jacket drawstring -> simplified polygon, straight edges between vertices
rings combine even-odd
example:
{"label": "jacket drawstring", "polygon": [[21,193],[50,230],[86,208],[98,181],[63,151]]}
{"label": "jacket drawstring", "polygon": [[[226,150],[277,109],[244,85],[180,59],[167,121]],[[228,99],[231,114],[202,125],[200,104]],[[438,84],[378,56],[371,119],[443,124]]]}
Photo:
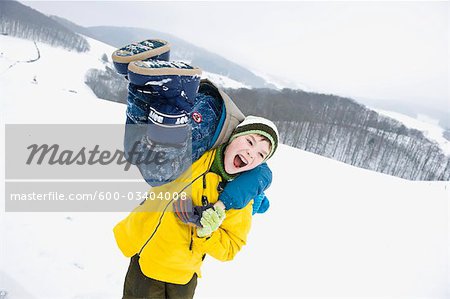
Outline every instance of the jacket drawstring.
{"label": "jacket drawstring", "polygon": [[194,231],[192,227],[190,226],[189,225],[190,235],[190,241],[189,250],[192,251],[193,241],[193,231]]}

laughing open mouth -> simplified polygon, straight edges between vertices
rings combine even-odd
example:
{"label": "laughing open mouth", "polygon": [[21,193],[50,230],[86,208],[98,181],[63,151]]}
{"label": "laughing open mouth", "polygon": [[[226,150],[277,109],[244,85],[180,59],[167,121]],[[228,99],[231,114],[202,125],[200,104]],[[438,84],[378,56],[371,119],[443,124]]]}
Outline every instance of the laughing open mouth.
{"label": "laughing open mouth", "polygon": [[236,168],[240,168],[245,167],[248,163],[248,162],[243,156],[238,154],[238,155],[235,156],[234,161],[234,165]]}

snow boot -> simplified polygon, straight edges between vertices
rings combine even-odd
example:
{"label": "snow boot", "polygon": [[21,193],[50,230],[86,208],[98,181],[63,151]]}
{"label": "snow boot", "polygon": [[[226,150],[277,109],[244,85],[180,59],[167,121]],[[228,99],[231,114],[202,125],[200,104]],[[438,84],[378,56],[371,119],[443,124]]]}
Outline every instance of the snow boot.
{"label": "snow boot", "polygon": [[129,44],[113,52],[112,57],[113,62],[116,69],[118,73],[123,75],[127,75],[128,68],[128,64],[133,61],[138,60],[143,60],[152,59],[163,60],[168,61],[170,56],[170,46],[168,42],[163,40],[157,39],[149,39],[143,41]]}
{"label": "snow boot", "polygon": [[[128,103],[138,103],[142,110],[137,112],[148,112],[147,117],[148,131],[147,136],[151,141],[162,144],[173,145],[183,144],[190,135],[189,120],[190,114],[195,102],[200,81],[201,70],[182,62],[171,62],[155,60],[150,60],[146,61],[133,61],[128,65],[129,93]],[[139,119],[143,119],[142,114],[140,114]]]}

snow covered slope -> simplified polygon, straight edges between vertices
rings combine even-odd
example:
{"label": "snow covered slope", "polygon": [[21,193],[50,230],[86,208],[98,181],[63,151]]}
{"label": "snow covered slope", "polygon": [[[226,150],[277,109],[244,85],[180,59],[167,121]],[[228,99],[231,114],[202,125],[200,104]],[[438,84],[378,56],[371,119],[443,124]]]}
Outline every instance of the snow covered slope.
{"label": "snow covered slope", "polygon": [[[37,61],[30,63],[23,62],[37,57],[37,50],[32,41],[6,36],[0,36],[0,87],[2,98],[2,120],[7,123],[122,123],[125,114],[125,106],[99,100],[84,82],[85,74],[89,68],[105,68],[100,58],[105,52],[108,56],[112,51],[111,47],[91,39],[87,39],[93,48],[87,53],[79,53],[66,51],[60,48],[55,48],[42,43],[36,43],[40,53],[40,57]],[[108,113],[98,113],[107,109]]]}
{"label": "snow covered slope", "polygon": [[[267,193],[272,205],[266,214],[255,216],[248,243],[232,262],[222,263],[208,256],[203,267],[203,278],[199,279],[196,298],[281,298],[285,297],[308,298],[449,298],[449,283],[449,182],[412,182],[357,168],[323,157],[281,145],[279,150],[269,162],[274,174],[274,181]],[[35,298],[50,299],[101,299],[120,298],[125,274],[129,260],[122,256],[115,244],[111,228],[127,213],[6,213],[0,208],[0,291],[8,292],[7,299]],[[112,49],[90,39],[92,50],[87,55],[74,53],[39,44],[41,58],[35,63],[14,63],[18,60],[27,60],[37,57],[33,42],[0,36],[0,86],[2,137],[4,141],[4,123],[124,123],[125,106],[97,99],[83,81],[84,72],[91,67],[103,67],[100,57]],[[4,206],[4,184],[0,184],[0,206]],[[0,153],[1,168],[5,169],[4,144]]]}
{"label": "snow covered slope", "polygon": [[[204,279],[200,280],[197,294],[202,298],[208,298],[214,291],[213,286],[220,290],[220,297],[227,298],[267,297],[272,298],[292,297],[299,298],[448,298],[449,275],[448,271],[449,251],[448,243],[450,187],[448,183],[432,182],[413,182],[358,168],[310,153],[282,145],[279,151],[269,163],[274,175],[274,181],[267,194],[272,206],[266,214],[255,216],[248,244],[233,262],[225,264],[208,257],[203,271]],[[225,287],[220,287],[220,280]]]}
{"label": "snow covered slope", "polygon": [[[3,120],[7,123],[15,123],[18,117],[22,123],[46,123],[44,111],[60,111],[59,115],[53,115],[53,121],[64,123],[122,123],[125,114],[125,106],[114,103],[107,103],[97,99],[89,87],[84,83],[85,75],[88,69],[93,68],[104,69],[105,65],[101,58],[105,54],[109,57],[115,48],[87,37],[92,49],[87,53],[81,53],[71,52],[41,43],[37,44],[41,58],[31,63],[26,63],[26,61],[38,58],[38,52],[33,42],[8,36],[0,35],[0,87],[2,98],[2,112],[4,116]],[[204,77],[210,78],[225,87],[238,88],[246,86],[230,79],[213,73],[205,73]],[[100,113],[107,106],[110,114]],[[78,121],[81,114],[85,117]],[[47,100],[44,104],[41,99]]]}
{"label": "snow covered slope", "polygon": [[438,121],[432,122],[414,118],[400,113],[389,111],[377,109],[372,109],[383,115],[385,115],[401,122],[407,127],[416,129],[423,132],[426,137],[431,140],[439,144],[444,153],[448,156],[450,156],[450,142],[443,137],[444,129],[438,125]]}
{"label": "snow covered slope", "polygon": [[208,72],[204,71],[202,73],[202,78],[206,78],[224,88],[230,88],[235,89],[244,88],[251,89],[251,87],[225,76]]}

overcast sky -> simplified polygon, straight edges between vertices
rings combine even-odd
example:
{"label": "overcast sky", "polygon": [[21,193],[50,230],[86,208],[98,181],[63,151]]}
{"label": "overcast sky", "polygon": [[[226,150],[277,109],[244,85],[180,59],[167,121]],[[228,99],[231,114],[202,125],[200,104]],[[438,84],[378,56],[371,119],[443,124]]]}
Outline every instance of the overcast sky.
{"label": "overcast sky", "polygon": [[142,27],[167,32],[221,55],[250,69],[290,80],[313,90],[347,96],[424,103],[450,111],[449,88],[449,2],[443,2],[144,2],[106,1],[100,2],[87,1],[81,2],[55,1],[24,1],[22,2],[44,13],[63,17],[83,26],[105,25]]}

